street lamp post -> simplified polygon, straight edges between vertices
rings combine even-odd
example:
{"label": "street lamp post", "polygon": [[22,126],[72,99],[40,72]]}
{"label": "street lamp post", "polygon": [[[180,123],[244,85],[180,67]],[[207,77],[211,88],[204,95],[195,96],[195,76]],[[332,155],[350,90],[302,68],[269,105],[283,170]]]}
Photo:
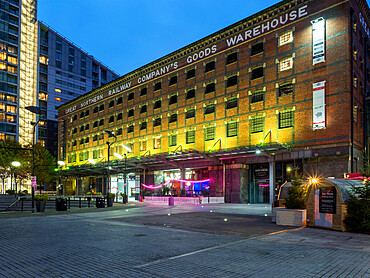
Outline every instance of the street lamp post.
{"label": "street lamp post", "polygon": [[[12,166],[16,168],[20,166],[21,164],[21,163],[17,161],[13,161],[11,164]],[[17,194],[17,184],[16,177],[17,179],[16,169],[14,172],[15,187],[15,191]]]}
{"label": "street lamp post", "polygon": [[[33,148],[32,157],[32,175],[34,178],[35,174],[35,137],[36,127],[38,124],[40,119],[38,118],[36,122],[31,122],[31,123],[33,126],[33,135],[32,144]],[[35,106],[26,106],[25,109],[37,115],[42,115],[41,110],[39,107]],[[31,183],[32,191],[32,212],[34,212],[34,198],[35,192],[34,187]],[[41,185],[40,187],[40,194],[41,192]]]}
{"label": "street lamp post", "polygon": [[[117,138],[113,131],[107,130],[105,130],[105,131],[108,135],[108,140],[106,143],[108,146],[108,158],[107,162],[108,166],[107,171],[107,203],[109,207],[109,202],[110,184],[110,149],[111,145],[112,145],[116,142]],[[110,137],[114,137],[115,140],[111,143],[109,140]]]}
{"label": "street lamp post", "polygon": [[[128,201],[128,194],[127,189],[128,191],[127,180],[127,153],[124,154],[125,159],[124,161],[125,165],[124,178],[124,193]],[[129,147],[125,145],[122,146],[126,149],[127,152],[132,152],[132,149]]]}

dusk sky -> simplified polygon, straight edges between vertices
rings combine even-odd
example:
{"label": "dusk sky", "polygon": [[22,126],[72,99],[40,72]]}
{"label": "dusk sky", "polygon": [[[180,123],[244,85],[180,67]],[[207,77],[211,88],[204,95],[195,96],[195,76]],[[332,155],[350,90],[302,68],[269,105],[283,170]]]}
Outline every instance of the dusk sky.
{"label": "dusk sky", "polygon": [[135,0],[38,0],[38,18],[111,68],[121,75],[125,74],[166,55],[206,36],[279,2],[279,0],[250,1],[242,0],[190,0],[186,1],[164,0]]}

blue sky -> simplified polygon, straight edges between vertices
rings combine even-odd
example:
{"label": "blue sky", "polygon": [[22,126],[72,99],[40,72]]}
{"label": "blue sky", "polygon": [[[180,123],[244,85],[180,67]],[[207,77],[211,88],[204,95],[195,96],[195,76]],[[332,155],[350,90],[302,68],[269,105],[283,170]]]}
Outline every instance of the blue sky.
{"label": "blue sky", "polygon": [[121,75],[125,74],[135,69],[221,29],[279,2],[279,0],[248,1],[244,0],[191,0],[185,1],[173,0],[59,0],[38,0],[38,18],[50,26]]}

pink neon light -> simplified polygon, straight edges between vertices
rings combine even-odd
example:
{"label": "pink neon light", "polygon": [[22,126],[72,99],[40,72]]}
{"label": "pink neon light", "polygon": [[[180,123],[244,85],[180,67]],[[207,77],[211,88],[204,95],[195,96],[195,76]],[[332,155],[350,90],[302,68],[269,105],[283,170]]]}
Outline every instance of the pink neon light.
{"label": "pink neon light", "polygon": [[269,187],[269,184],[260,184],[259,187]]}
{"label": "pink neon light", "polygon": [[170,183],[171,182],[173,181],[171,180],[169,181],[168,181],[161,185],[156,186],[152,185],[141,184],[146,188],[151,189],[157,189],[161,188],[161,187],[166,185]]}
{"label": "pink neon light", "polygon": [[175,179],[174,181],[184,182],[187,183],[187,182],[194,183],[198,183],[209,182],[210,180],[211,179],[201,180],[189,180]]}

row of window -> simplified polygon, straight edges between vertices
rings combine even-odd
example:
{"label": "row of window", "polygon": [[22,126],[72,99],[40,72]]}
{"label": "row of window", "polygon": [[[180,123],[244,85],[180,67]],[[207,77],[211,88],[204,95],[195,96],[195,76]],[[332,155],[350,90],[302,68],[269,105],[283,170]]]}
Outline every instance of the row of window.
{"label": "row of window", "polygon": [[[283,111],[280,111],[278,117],[278,125],[279,129],[281,129],[293,127],[294,121],[294,117],[293,110],[287,110]],[[255,116],[250,119],[250,130],[251,134],[263,132],[264,126],[265,116]],[[226,124],[226,137],[234,137],[238,135],[238,121],[233,121]],[[206,141],[215,140],[216,136],[216,128],[214,125],[210,125],[205,128],[204,139]],[[186,131],[186,144],[190,144],[195,143],[195,130],[191,129]],[[169,146],[177,146],[177,134],[173,134],[169,136]],[[104,140],[104,133],[99,134],[92,135],[92,141],[95,142],[99,140]],[[88,144],[90,141],[90,137],[88,137],[79,139],[80,147],[84,144]],[[134,125],[127,126],[127,133],[134,133]],[[156,141],[153,148],[160,148],[160,138],[155,138]],[[119,128],[116,132],[116,136],[122,135],[123,129]],[[77,146],[77,139],[72,140],[72,147]],[[77,133],[77,128],[73,129],[73,133]],[[160,117],[154,120],[157,121],[159,118],[159,126],[160,124]],[[147,122],[144,122],[140,125],[145,124],[145,130]],[[142,152],[146,149],[141,149]],[[141,125],[140,129],[143,129]]]}
{"label": "row of window", "polygon": [[[288,95],[293,93],[293,82],[289,82],[279,86],[278,95],[283,96]],[[252,92],[250,99],[250,103],[254,103],[259,102],[264,100],[264,91],[260,90],[258,91]],[[226,109],[229,109],[237,107],[237,98],[233,97],[228,99],[226,105]],[[186,99],[191,99],[195,97],[195,89],[189,89],[186,94]],[[169,99],[169,105],[176,104],[178,100],[178,95],[172,95]],[[206,86],[205,93],[208,93],[215,89],[215,83],[211,83]],[[102,104],[93,108],[93,112],[94,114],[100,111],[104,111],[105,106]],[[162,100],[158,100],[154,102],[153,108],[154,110],[158,109],[162,107]],[[89,110],[81,111],[79,118],[81,119],[90,115]],[[148,104],[140,105],[140,113],[146,113],[148,108]],[[128,110],[128,118],[133,117],[134,115],[134,108]],[[115,100],[111,100],[108,105],[109,108],[114,107]],[[117,105],[122,103],[122,97],[119,97],[116,103]],[[122,112],[117,115],[117,120],[122,120]],[[77,115],[74,115],[71,119],[72,122],[77,120]],[[109,122],[114,122],[114,117],[113,119],[111,115]],[[213,113],[214,111],[209,112],[206,112],[206,114]],[[205,111],[209,111],[209,109],[213,109],[215,108],[210,108]],[[207,105],[211,107],[211,104]]]}

